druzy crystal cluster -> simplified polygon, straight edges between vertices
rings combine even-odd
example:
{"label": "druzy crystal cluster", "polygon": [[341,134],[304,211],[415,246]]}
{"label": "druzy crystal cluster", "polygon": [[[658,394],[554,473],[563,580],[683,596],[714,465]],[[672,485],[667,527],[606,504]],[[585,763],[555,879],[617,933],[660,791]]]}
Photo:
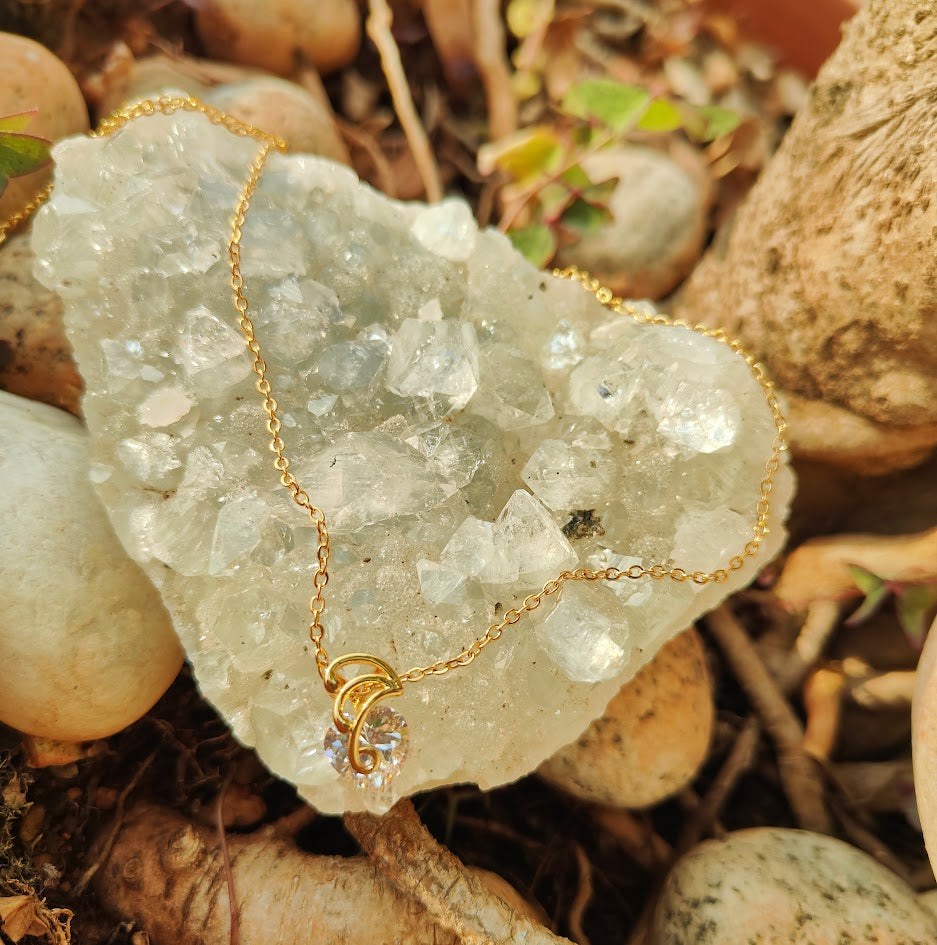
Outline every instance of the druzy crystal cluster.
{"label": "druzy crystal cluster", "polygon": [[[478,231],[466,205],[454,199],[433,207],[390,201],[362,184],[346,169],[310,156],[272,156],[250,208],[242,248],[245,288],[282,415],[283,433],[297,478],[329,516],[334,543],[325,622],[329,654],[370,651],[402,672],[458,653],[510,608],[563,569],[673,562],[689,570],[718,568],[748,540],[773,426],[761,392],[742,360],[723,345],[678,327],[647,327],[607,311],[579,287],[534,270],[494,231]],[[490,787],[524,774],[577,735],[660,646],[727,593],[749,581],[780,544],[790,478],[782,469],[773,499],[772,531],[761,555],[720,587],[646,580],[571,585],[508,631],[469,667],[408,686],[393,704],[407,719],[408,760],[384,790],[363,789],[339,777],[323,744],[332,711],[313,662],[307,630],[315,531],[276,479],[250,363],[232,306],[225,249],[231,214],[256,146],[193,114],[141,119],[108,140],[70,140],[57,148],[56,193],[34,224],[37,276],[64,298],[68,330],[88,387],[84,407],[94,446],[93,479],[123,543],[161,589],[205,695],[263,760],[323,811],[387,808],[397,797],[435,785],[467,781]]]}

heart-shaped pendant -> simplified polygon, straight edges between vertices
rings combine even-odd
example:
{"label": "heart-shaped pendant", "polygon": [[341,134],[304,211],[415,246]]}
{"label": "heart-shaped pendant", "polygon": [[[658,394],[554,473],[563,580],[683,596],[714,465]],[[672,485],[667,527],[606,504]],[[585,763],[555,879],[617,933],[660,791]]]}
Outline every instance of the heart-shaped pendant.
{"label": "heart-shaped pendant", "polygon": [[[371,653],[401,674],[451,658],[565,569],[720,569],[750,541],[776,427],[762,391],[744,360],[723,343],[681,327],[642,324],[609,311],[575,285],[535,271],[498,232],[479,232],[464,203],[401,204],[374,193],[346,169],[313,157],[273,155],[253,197],[240,248],[245,289],[273,388],[294,474],[329,518],[333,543],[324,627],[330,653]],[[779,470],[761,552],[719,584],[657,579],[571,583],[547,599],[470,664],[408,684],[398,700],[412,733],[407,764],[380,790],[362,791],[342,777],[341,731],[323,744],[332,713],[306,635],[315,532],[276,481],[251,368],[231,301],[225,248],[233,209],[257,146],[194,113],[137,120],[107,140],[74,139],[58,146],[56,192],[33,226],[39,277],[65,299],[67,328],[88,388],[84,407],[94,443],[93,478],[120,538],[162,591],[202,688],[241,739],[321,810],[386,809],[398,797],[439,784],[473,781],[486,788],[520,777],[578,734],[665,641],[753,575],[779,546],[792,477]],[[361,722],[360,775],[383,750],[399,759],[404,726],[383,703]]]}

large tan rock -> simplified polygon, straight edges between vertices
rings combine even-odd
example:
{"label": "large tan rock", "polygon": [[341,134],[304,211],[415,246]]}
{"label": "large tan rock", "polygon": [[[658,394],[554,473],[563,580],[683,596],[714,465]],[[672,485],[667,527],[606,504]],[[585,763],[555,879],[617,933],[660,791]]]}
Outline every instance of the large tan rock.
{"label": "large tan rock", "polygon": [[839,406],[878,424],[917,429],[907,448],[916,450],[937,422],[937,264],[933,250],[937,203],[932,198],[937,168],[932,142],[933,106],[927,95],[937,64],[937,7],[914,0],[869,0],[845,27],[841,45],[820,71],[804,107],[738,213],[729,240],[721,241],[694,272],[685,291],[682,314],[725,326],[765,362],[783,390]]}
{"label": "large tan rock", "polygon": [[46,289],[32,277],[33,258],[28,233],[11,236],[0,252],[0,388],[33,400],[39,400],[78,414],[83,385],[64,331],[61,302],[56,294]]}
{"label": "large tan rock", "polygon": [[88,436],[78,421],[62,411],[0,391],[0,571],[4,578],[4,599],[0,614],[0,721],[29,734],[59,741],[84,741],[113,734],[142,716],[170,685],[182,662],[182,653],[158,593],[120,545],[89,482]]}
{"label": "large tan rock", "polygon": [[830,837],[804,831],[764,827],[735,832],[723,839],[704,842],[679,861],[666,879],[654,916],[650,945],[839,945],[862,942],[871,945],[928,945],[937,940],[937,918],[918,903],[914,891],[902,880],[860,850]]}
{"label": "large tan rock", "polygon": [[695,629],[689,629],[662,648],[656,657],[612,699],[602,716],[593,722],[577,741],[566,747],[542,765],[539,773],[554,785],[588,801],[628,808],[648,807],[680,790],[694,777],[708,751],[714,716],[711,680],[701,639]]}
{"label": "large tan rock", "polygon": [[[79,86],[63,62],[45,47],[23,36],[0,32],[0,117],[33,109],[38,112],[27,128],[28,133],[48,138],[54,142],[69,135],[86,131],[89,126],[88,114]],[[49,179],[52,171],[47,168],[13,180],[0,197],[0,221],[7,220],[26,205]]]}

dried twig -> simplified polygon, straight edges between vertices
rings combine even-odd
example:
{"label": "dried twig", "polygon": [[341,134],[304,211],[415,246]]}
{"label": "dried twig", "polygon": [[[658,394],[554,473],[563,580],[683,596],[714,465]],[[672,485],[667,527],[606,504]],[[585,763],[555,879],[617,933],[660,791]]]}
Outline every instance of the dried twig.
{"label": "dried twig", "polygon": [[651,938],[651,929],[654,913],[656,909],[660,891],[659,886],[648,897],[625,945],[653,945]]}
{"label": "dried twig", "polygon": [[[848,696],[855,704],[871,710],[910,710],[916,684],[916,670],[893,670],[888,672],[878,673],[871,671],[866,675],[848,680]],[[849,664],[854,661],[844,661],[844,669],[850,677]]]}
{"label": "dried twig", "polygon": [[822,599],[811,603],[808,607],[805,619],[795,643],[795,648],[805,665],[809,667],[818,659],[839,619],[842,607],[838,600]]}
{"label": "dried twig", "polygon": [[843,673],[835,669],[820,667],[810,674],[803,686],[803,697],[807,720],[803,741],[803,750],[820,761],[828,760],[834,749],[839,729],[842,710],[843,697],[846,685]]}
{"label": "dried twig", "polygon": [[385,194],[392,198],[397,196],[396,183],[391,165],[386,156],[373,135],[355,125],[336,116],[336,125],[342,137],[354,147],[359,148],[366,153],[373,164],[378,188]]}
{"label": "dried twig", "polygon": [[294,839],[299,832],[318,818],[318,812],[309,805],[305,804],[293,811],[279,818],[272,823],[263,828],[268,835],[283,838]]}
{"label": "dried twig", "polygon": [[618,808],[606,807],[594,808],[594,817],[599,827],[614,838],[629,856],[644,869],[652,873],[658,872],[671,863],[672,850],[669,844],[655,831],[646,818],[641,815]]}
{"label": "dried twig", "polygon": [[505,52],[506,41],[500,0],[474,0],[475,56],[485,89],[490,139],[497,140],[514,132],[517,127],[517,106],[511,82],[511,76]]}
{"label": "dried twig", "polygon": [[832,832],[831,819],[825,806],[823,782],[815,761],[803,750],[803,727],[766,668],[751,640],[728,606],[722,605],[705,618],[707,625],[722,649],[735,674],[759,715],[777,750],[779,772],[783,788],[798,821],[805,829],[827,834]]}
{"label": "dried twig", "polygon": [[570,908],[568,917],[569,927],[576,941],[581,945],[592,945],[583,928],[583,918],[594,893],[592,877],[592,868],[588,858],[582,848],[578,844],[574,847],[579,871],[579,883],[576,894]]}
{"label": "dried twig", "polygon": [[369,0],[369,14],[366,25],[367,33],[377,48],[396,112],[417,166],[428,200],[433,203],[441,200],[443,192],[437,165],[425,131],[422,125],[411,95],[398,48],[391,31],[393,14],[386,0]]}
{"label": "dried twig", "polygon": [[492,945],[521,941],[528,945],[557,945],[569,942],[526,917],[520,915],[493,893],[451,853],[435,841],[420,820],[411,803],[404,799],[382,818],[367,814],[349,814],[345,816],[345,825],[391,884],[423,905],[434,921],[458,934],[465,945]]}
{"label": "dried twig", "polygon": [[739,732],[726,759],[708,790],[691,816],[685,823],[676,848],[679,855],[693,847],[709,831],[742,775],[751,768],[757,756],[757,750],[761,735],[761,727],[756,717],[750,716]]}
{"label": "dried twig", "polygon": [[155,759],[158,753],[158,749],[150,753],[139,766],[131,779],[125,785],[116,799],[114,818],[106,838],[99,848],[97,857],[84,871],[75,887],[74,894],[75,899],[80,897],[103,864],[107,861],[121,828],[125,812],[127,798],[139,783],[143,775]]}
{"label": "dried twig", "polygon": [[229,939],[230,945],[240,945],[240,917],[236,897],[234,879],[224,822],[223,809],[224,798],[230,782],[230,777],[223,784],[218,794],[215,805],[215,823],[218,835],[228,899],[230,918],[230,930]]}

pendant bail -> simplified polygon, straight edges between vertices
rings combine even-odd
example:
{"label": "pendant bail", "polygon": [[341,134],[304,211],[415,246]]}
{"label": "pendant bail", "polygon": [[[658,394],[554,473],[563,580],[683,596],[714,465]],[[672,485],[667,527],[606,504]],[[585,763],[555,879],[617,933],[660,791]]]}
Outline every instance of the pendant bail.
{"label": "pendant bail", "polygon": [[[362,732],[373,709],[385,698],[403,693],[403,684],[398,674],[386,661],[372,655],[361,653],[352,653],[337,658],[330,663],[325,674],[325,688],[333,698],[332,718],[337,732],[348,736],[348,761],[355,772],[362,775],[368,775],[376,771],[380,763],[380,753],[373,747],[363,743]],[[351,665],[370,667],[372,671],[346,677],[340,670]]]}

